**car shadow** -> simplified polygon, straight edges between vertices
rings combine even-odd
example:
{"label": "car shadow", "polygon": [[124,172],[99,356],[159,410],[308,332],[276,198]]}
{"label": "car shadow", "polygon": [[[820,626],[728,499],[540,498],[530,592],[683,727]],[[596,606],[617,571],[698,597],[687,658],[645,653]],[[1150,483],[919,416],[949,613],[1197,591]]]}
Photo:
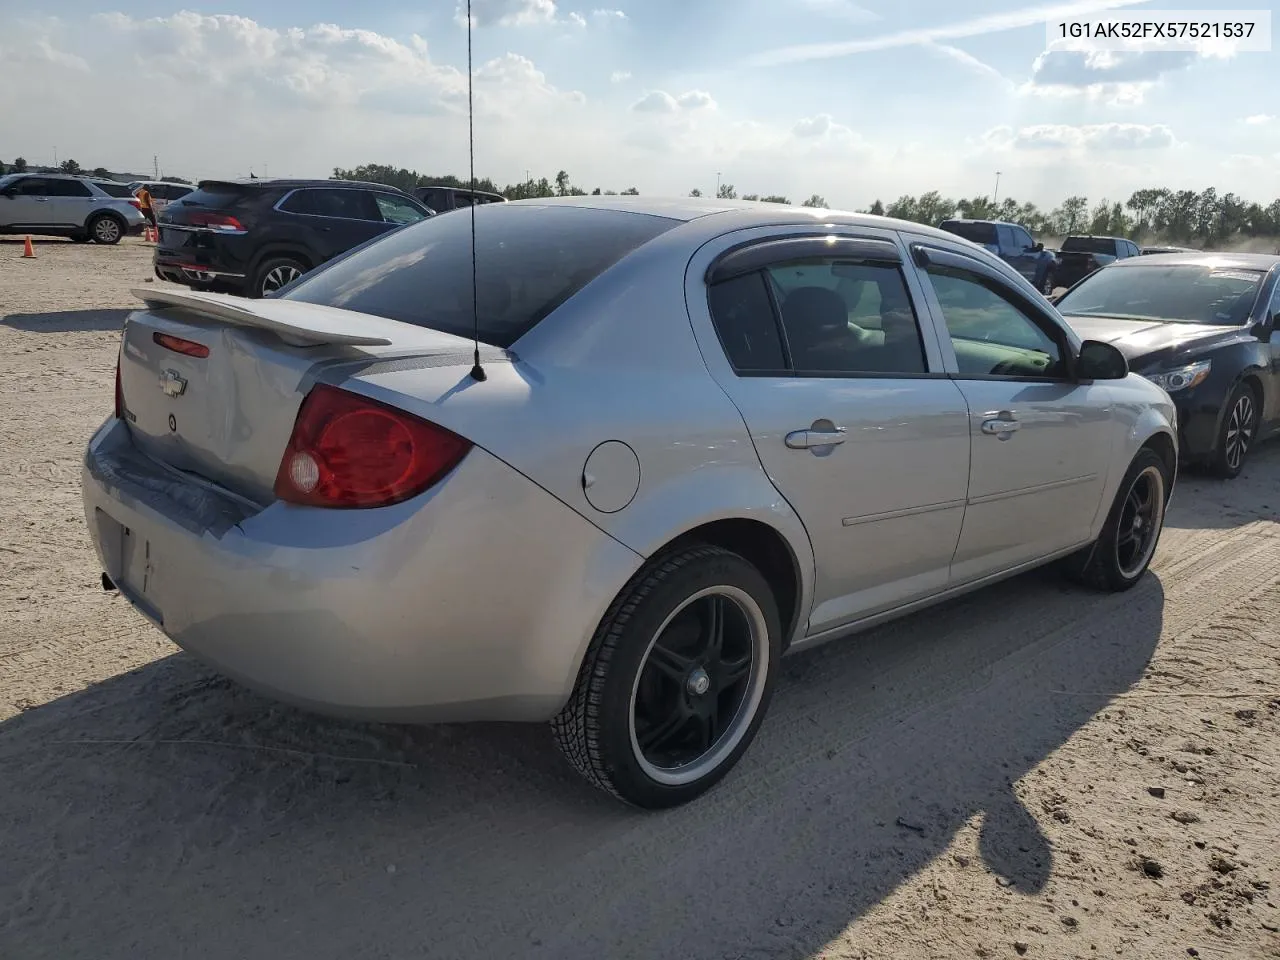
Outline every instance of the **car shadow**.
{"label": "car shadow", "polygon": [[24,332],[35,333],[101,332],[121,330],[131,309],[96,309],[27,314],[11,314],[0,318],[0,325]]}
{"label": "car shadow", "polygon": [[1280,436],[1261,443],[1251,451],[1241,474],[1233,480],[1220,480],[1201,468],[1181,468],[1179,474],[1165,527],[1177,529],[1218,530],[1244,526],[1257,521],[1280,522]]}
{"label": "car shadow", "polygon": [[1014,785],[1142,675],[1161,633],[1164,590],[1154,573],[1125,596],[1085,594],[1043,571],[785,661],[776,697],[757,742],[723,784],[690,806],[659,813],[634,812],[586,786],[557,755],[545,726],[485,725],[414,728],[317,718],[264,700],[177,654],[0,723],[0,941],[14,957],[121,956],[329,957],[714,958],[812,956],[957,840],[1013,894],[1043,891],[1055,868],[1056,854],[1039,821],[1047,812],[1023,807]]}

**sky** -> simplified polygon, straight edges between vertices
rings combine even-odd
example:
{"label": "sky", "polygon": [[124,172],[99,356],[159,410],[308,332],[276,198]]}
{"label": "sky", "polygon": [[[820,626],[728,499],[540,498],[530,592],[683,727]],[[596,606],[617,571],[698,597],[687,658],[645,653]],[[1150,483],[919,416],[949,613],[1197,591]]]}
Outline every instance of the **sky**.
{"label": "sky", "polygon": [[[1274,54],[1219,47],[1195,52],[1097,53],[1046,51],[1045,20],[1075,13],[1275,6],[1276,0],[963,0],[471,0],[476,174],[504,184],[568,171],[574,185],[672,196],[732,183],[738,193],[782,194],[797,202],[815,193],[846,210],[936,189],[953,198],[989,195],[1010,196],[1052,207],[1071,194],[1122,201],[1142,186],[1229,191],[1266,204],[1280,195],[1280,69]],[[159,172],[193,179],[248,175],[329,176],[334,168],[373,162],[466,177],[468,152],[466,11],[453,0],[305,0],[192,0],[184,8],[151,0],[0,0],[0,162],[75,159],[85,168]]]}

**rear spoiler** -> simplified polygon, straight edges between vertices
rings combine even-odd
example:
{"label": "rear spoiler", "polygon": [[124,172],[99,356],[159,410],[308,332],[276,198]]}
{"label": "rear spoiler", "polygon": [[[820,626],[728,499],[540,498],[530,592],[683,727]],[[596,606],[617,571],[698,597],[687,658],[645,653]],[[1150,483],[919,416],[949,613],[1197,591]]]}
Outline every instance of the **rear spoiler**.
{"label": "rear spoiler", "polygon": [[404,325],[396,321],[332,307],[282,299],[247,299],[224,294],[155,288],[132,290],[134,295],[151,307],[182,309],[206,318],[236,325],[270,331],[286,343],[297,346],[342,345],[367,346],[387,346],[404,337]]}

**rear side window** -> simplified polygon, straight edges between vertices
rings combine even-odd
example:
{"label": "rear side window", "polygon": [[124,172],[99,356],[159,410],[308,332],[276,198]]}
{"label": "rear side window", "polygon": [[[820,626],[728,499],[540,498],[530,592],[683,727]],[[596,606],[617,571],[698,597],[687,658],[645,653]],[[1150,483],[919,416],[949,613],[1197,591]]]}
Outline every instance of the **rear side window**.
{"label": "rear side window", "polygon": [[370,193],[360,190],[323,188],[307,191],[309,195],[310,213],[320,216],[354,220],[381,221],[382,217]]}
{"label": "rear side window", "polygon": [[710,311],[718,334],[731,365],[739,372],[760,372],[785,371],[786,365],[779,330],[763,274],[758,271],[711,285],[709,293]]}
{"label": "rear side window", "polygon": [[65,180],[55,179],[49,181],[45,195],[53,197],[89,197],[93,196],[92,192],[86,184],[77,180]]}
{"label": "rear side window", "polygon": [[995,245],[997,241],[995,225],[988,223],[953,221],[944,221],[939,228],[974,243]]}
{"label": "rear side window", "polygon": [[116,183],[101,181],[96,181],[95,185],[109,196],[116,198],[129,198],[133,196],[132,192],[128,189],[127,185]]}
{"label": "rear side window", "polygon": [[192,188],[186,185],[170,184],[163,187],[165,199],[170,200],[176,200],[183,197],[192,192]]}
{"label": "rear side window", "polygon": [[[578,207],[498,204],[475,207],[475,264],[480,340],[498,347],[508,347],[580,289],[638,247],[679,224],[678,220],[650,215]],[[471,216],[433,217],[400,229],[304,277],[282,299],[336,306],[467,337],[473,332]]]}

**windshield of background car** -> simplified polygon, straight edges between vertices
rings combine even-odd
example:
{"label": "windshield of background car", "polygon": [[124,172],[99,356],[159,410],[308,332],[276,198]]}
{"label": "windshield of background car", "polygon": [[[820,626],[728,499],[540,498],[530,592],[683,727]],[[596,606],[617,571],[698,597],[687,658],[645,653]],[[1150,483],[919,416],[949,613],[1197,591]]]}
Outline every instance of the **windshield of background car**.
{"label": "windshield of background car", "polygon": [[1068,237],[1064,241],[1060,249],[1064,252],[1096,253],[1114,255],[1116,251],[1116,241],[1108,238],[1072,237]]}
{"label": "windshield of background car", "polygon": [[[660,216],[577,207],[501,204],[474,207],[476,248],[475,267],[480,341],[507,348],[580,289],[633,250],[681,222]],[[349,309],[471,338],[473,330],[471,238],[471,212],[436,217],[403,228],[303,278],[281,298]]]}
{"label": "windshield of background car", "polygon": [[1096,316],[1127,319],[1182,322],[1210,325],[1242,325],[1250,316],[1264,276],[1264,271],[1195,264],[1103,268],[1096,272],[1066,294],[1055,306],[1065,316]]}
{"label": "windshield of background car", "polygon": [[939,226],[943,230],[975,243],[995,245],[997,241],[996,228],[990,223],[969,223],[958,221],[945,221]]}

